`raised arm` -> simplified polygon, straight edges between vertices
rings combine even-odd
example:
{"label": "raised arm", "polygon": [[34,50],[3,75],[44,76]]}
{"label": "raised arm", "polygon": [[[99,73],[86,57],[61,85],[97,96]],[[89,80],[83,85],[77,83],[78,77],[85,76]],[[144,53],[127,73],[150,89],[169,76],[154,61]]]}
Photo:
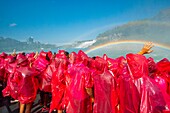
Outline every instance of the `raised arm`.
{"label": "raised arm", "polygon": [[154,46],[152,42],[146,42],[143,47],[137,54],[143,55],[144,54],[149,54],[154,51],[150,49]]}

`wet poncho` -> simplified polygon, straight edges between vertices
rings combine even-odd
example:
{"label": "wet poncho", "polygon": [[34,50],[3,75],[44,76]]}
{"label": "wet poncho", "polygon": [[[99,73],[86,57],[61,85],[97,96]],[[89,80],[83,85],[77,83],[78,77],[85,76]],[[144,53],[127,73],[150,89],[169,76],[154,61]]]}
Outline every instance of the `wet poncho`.
{"label": "wet poncho", "polygon": [[15,81],[18,85],[18,99],[21,103],[26,104],[31,102],[35,102],[34,101],[36,97],[38,86],[38,82],[36,78],[35,78],[38,74],[34,69],[27,67],[19,67],[18,69],[17,67],[15,74],[14,72],[14,76],[16,76],[17,80]]}
{"label": "wet poncho", "polygon": [[[66,108],[66,112],[69,113],[90,113],[92,112],[90,96],[87,94],[86,89],[87,88],[92,88],[91,77],[89,68],[85,65],[88,59],[84,54],[82,58],[82,53],[78,55],[80,55],[80,56],[76,58],[76,53],[71,53],[70,58],[70,63],[71,63],[68,67],[66,79],[66,93],[65,98],[67,101]],[[80,57],[81,55],[81,59]],[[75,61],[76,60],[78,61]]]}
{"label": "wet poncho", "polygon": [[51,83],[52,94],[52,98],[50,108],[50,113],[53,110],[60,110],[65,109],[62,106],[64,95],[66,85],[65,80],[66,79],[65,76],[67,68],[68,63],[68,59],[67,61],[66,57],[60,55],[56,55],[56,57],[54,61],[55,63],[56,71],[53,73]]}
{"label": "wet poncho", "polygon": [[5,84],[7,84],[4,90],[3,91],[3,96],[10,96],[10,94],[13,98],[17,99],[17,95],[16,88],[17,90],[17,85],[14,81],[13,83],[14,79],[14,75],[13,75],[15,71],[17,63],[14,57],[12,56],[8,56],[6,60],[5,67],[5,73],[7,81],[7,83]]}
{"label": "wet poncho", "polygon": [[0,55],[0,82],[2,82],[6,81],[7,78],[5,74],[5,62],[6,64],[5,59],[9,56],[4,52],[3,51]]}
{"label": "wet poncho", "polygon": [[[37,76],[39,83],[39,89],[43,91],[51,92],[51,91],[50,87],[52,86],[49,86],[51,81],[51,76],[52,76],[51,72],[52,72],[50,67],[52,66],[47,67],[50,63],[51,62],[46,59],[47,52],[41,51],[40,54],[37,59],[36,58],[32,65],[32,67],[38,71],[40,72],[38,73],[40,73],[38,77]],[[47,68],[48,67],[48,70],[46,70]]]}
{"label": "wet poncho", "polygon": [[[128,65],[128,70],[133,82],[135,85],[140,96],[140,107],[138,111],[140,111],[140,113],[148,113],[152,112],[153,113],[162,112],[166,110],[169,110],[168,106],[168,102],[166,102],[166,99],[170,100],[169,99],[169,97],[166,97],[162,91],[161,86],[164,84],[160,85],[156,82],[155,81],[154,79],[159,79],[157,78],[152,79],[149,75],[149,70],[152,67],[148,68],[148,62],[146,58],[144,56],[136,54],[129,54],[126,56]],[[132,97],[136,96],[137,92],[136,94]],[[133,107],[136,108],[137,108],[137,106]],[[138,102],[139,101],[135,102],[138,103]],[[136,103],[132,104],[135,105],[135,104]]]}
{"label": "wet poncho", "polygon": [[5,59],[0,57],[0,82],[3,81],[4,81],[5,77]]}
{"label": "wet poncho", "polygon": [[36,97],[38,85],[37,79],[34,77],[38,75],[38,72],[34,70],[35,69],[29,67],[29,64],[27,58],[21,54],[20,53],[17,57],[17,67],[14,68],[12,73],[11,74],[9,79],[8,80],[7,89],[9,92],[10,96],[11,96],[15,99],[17,99],[22,103],[24,104],[29,103],[34,101]]}
{"label": "wet poncho", "polygon": [[112,100],[114,95],[113,94],[115,85],[114,81],[115,82],[113,75],[108,69],[107,67],[107,63],[104,59],[97,57],[95,60],[95,65],[96,71],[93,76],[94,82],[94,98],[93,113],[113,113],[115,110],[114,106],[112,104]]}
{"label": "wet poncho", "polygon": [[39,71],[41,73],[46,69],[48,64],[49,64],[49,61],[46,60],[46,57],[47,53],[42,51],[41,50],[40,54],[36,60],[35,58],[35,62],[34,60],[32,67]]}
{"label": "wet poncho", "polygon": [[120,112],[120,108],[119,110],[120,104],[120,97],[119,99],[120,95],[120,83],[121,77],[120,77],[122,70],[123,67],[125,62],[125,58],[123,56],[117,57],[119,58],[113,59],[106,56],[108,55],[104,55],[103,58],[107,61],[107,65],[110,72],[113,76],[114,80],[114,87],[112,87],[112,95],[111,99],[112,107],[112,111],[113,113],[116,112],[114,113]]}
{"label": "wet poncho", "polygon": [[56,70],[55,66],[55,62],[53,60],[52,63],[50,63],[47,67],[45,71],[43,71],[43,73],[41,75],[40,86],[40,90],[46,92],[51,92],[51,83],[52,75],[55,71]]}

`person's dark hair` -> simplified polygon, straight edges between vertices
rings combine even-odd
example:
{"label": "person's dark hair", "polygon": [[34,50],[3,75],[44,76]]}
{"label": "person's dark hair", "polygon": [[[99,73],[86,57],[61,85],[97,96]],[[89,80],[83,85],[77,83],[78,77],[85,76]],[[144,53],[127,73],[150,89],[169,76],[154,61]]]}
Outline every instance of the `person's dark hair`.
{"label": "person's dark hair", "polygon": [[96,58],[96,56],[94,56],[91,58],[95,60]]}
{"label": "person's dark hair", "polygon": [[47,59],[45,60],[50,61],[50,59],[47,53],[46,58]]}
{"label": "person's dark hair", "polygon": [[65,51],[64,54],[65,54],[68,59],[69,57],[69,52]]}
{"label": "person's dark hair", "polygon": [[25,56],[26,55],[25,52],[21,52],[23,53],[21,54]]}

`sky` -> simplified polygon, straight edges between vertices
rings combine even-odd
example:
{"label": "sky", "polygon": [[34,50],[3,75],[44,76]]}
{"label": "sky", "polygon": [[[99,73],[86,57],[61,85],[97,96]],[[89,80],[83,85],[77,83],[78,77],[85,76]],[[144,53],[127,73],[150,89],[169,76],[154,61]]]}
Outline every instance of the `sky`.
{"label": "sky", "polygon": [[144,19],[152,17],[158,13],[162,9],[170,8],[170,0],[0,0],[0,37],[11,38],[21,41],[26,41],[29,37],[33,37],[35,41],[38,41],[42,43],[47,43],[61,45],[74,42],[74,41],[89,40],[95,39],[99,34],[118,25],[126,23],[130,21]]}

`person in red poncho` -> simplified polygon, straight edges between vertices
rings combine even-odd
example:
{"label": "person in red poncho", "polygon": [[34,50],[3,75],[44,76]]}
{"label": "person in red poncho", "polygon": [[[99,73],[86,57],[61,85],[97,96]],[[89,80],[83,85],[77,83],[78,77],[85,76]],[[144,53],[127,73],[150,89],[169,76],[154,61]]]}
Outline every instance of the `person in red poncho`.
{"label": "person in red poncho", "polygon": [[[11,95],[14,91],[16,93],[16,97],[15,95],[14,99],[18,99],[20,103],[20,113],[24,113],[25,110],[25,113],[29,113],[31,112],[31,108],[32,104],[34,101],[36,97],[38,85],[37,79],[34,77],[38,75],[38,72],[34,70],[34,69],[30,67],[28,60],[25,55],[24,55],[20,53],[17,56],[17,65],[13,70],[13,72],[10,78],[10,82],[13,83],[15,88],[14,89],[10,89]],[[24,107],[26,108],[24,111]],[[10,96],[14,97],[13,96],[13,95]]]}
{"label": "person in red poncho", "polygon": [[62,105],[62,103],[64,95],[66,85],[65,80],[67,78],[65,78],[68,62],[68,60],[65,55],[57,54],[55,58],[55,63],[56,71],[53,73],[51,82],[52,90],[52,98],[50,108],[50,112],[57,110],[58,110],[58,113],[62,113],[62,109],[63,111],[64,109]]}
{"label": "person in red poncho", "polygon": [[[10,95],[13,93],[15,95],[13,92],[9,92],[10,90],[9,89],[13,87],[12,81],[11,83],[10,81],[12,76],[11,76],[13,72],[14,68],[16,68],[16,64],[17,64],[16,60],[16,56],[8,55],[6,59],[5,60],[5,66],[4,81],[4,87],[5,89],[3,91],[3,96],[6,96],[4,98],[5,102],[5,106],[6,104],[9,108],[10,102],[11,101],[12,102],[16,102],[19,100],[13,100],[13,97],[12,100]],[[8,109],[9,111],[11,110],[9,109]]]}
{"label": "person in red poncho", "polygon": [[3,51],[0,55],[0,84],[3,84],[3,82],[6,82],[5,69],[5,59],[9,56],[4,52]]}
{"label": "person in red poncho", "polygon": [[[133,54],[131,53],[126,55],[127,65],[127,70],[128,68],[127,75],[129,72],[130,77],[129,79],[125,78],[126,82],[128,80],[130,84],[130,85],[129,89],[125,92],[123,91],[128,88],[126,84],[124,87],[126,88],[124,88],[120,91],[121,93],[120,100],[122,100],[122,102],[125,102],[121,105],[120,103],[120,108],[122,111],[122,106],[124,106],[124,110],[129,110],[132,112],[136,113],[137,111],[143,113],[149,113],[151,112],[156,113],[160,112],[169,111],[169,98],[166,94],[166,91],[164,90],[166,87],[165,82],[166,81],[161,78],[157,76],[160,74],[156,73],[154,64],[155,63],[150,60],[149,59],[149,63],[146,57],[142,55],[140,55],[140,51],[138,54]],[[134,93],[131,94],[131,93],[126,94],[127,92],[131,89],[133,89],[130,91]],[[122,94],[125,94],[124,97],[125,95],[125,99],[122,99]],[[147,51],[145,52],[144,53],[145,49],[144,47],[142,54],[143,52],[144,54],[148,52]],[[131,100],[130,104],[129,101],[129,100]],[[154,75],[155,73],[156,75],[156,76]]]}
{"label": "person in red poncho", "polygon": [[158,62],[157,63],[156,65],[157,69],[165,80],[166,80],[167,84],[166,83],[167,87],[166,91],[170,96],[170,61],[166,58],[163,59]]}
{"label": "person in red poncho", "polygon": [[8,63],[9,57],[12,55],[9,55],[4,52],[3,51],[0,55],[0,101],[1,101],[0,105],[5,105],[9,113],[10,111],[11,113],[11,110],[9,106],[10,102],[10,98],[12,97],[9,96],[3,97],[3,91],[7,84],[8,75],[10,74],[7,74],[5,68],[6,70],[6,64]]}
{"label": "person in red poncho", "polygon": [[68,73],[66,77],[66,92],[65,96],[66,104],[66,113],[91,113],[92,111],[91,105],[90,95],[89,95],[87,90],[91,88],[92,88],[91,76],[89,68],[85,65],[87,65],[88,58],[86,54],[81,51],[79,51],[78,55],[74,52],[71,53],[69,59],[70,63],[68,67],[67,73]]}
{"label": "person in red poncho", "polygon": [[18,84],[14,81],[16,81],[16,78],[14,78],[14,73],[16,69],[17,64],[16,57],[15,55],[15,57],[10,55],[9,55],[7,59],[6,58],[7,62],[6,60],[5,71],[6,76],[7,74],[7,85],[3,91],[3,95],[4,97],[9,96],[11,96],[13,99],[18,100],[18,92],[17,94]]}
{"label": "person in red poncho", "polygon": [[7,78],[5,74],[5,60],[8,55],[7,54],[3,52],[3,53],[0,54],[0,86],[3,86],[4,82],[5,84],[7,80]]}
{"label": "person in red poncho", "polygon": [[108,69],[107,63],[103,58],[97,57],[95,59],[95,65],[94,63],[96,71],[96,72],[92,73],[95,75],[93,75],[94,87],[94,98],[93,113],[112,113],[114,111],[112,105],[112,90],[116,88],[114,88],[115,86],[115,82],[114,78],[112,74]]}
{"label": "person in red poncho", "polygon": [[110,99],[111,99],[112,111],[114,113],[116,113],[120,111],[119,106],[121,105],[119,105],[120,103],[119,102],[120,98],[119,100],[120,92],[120,72],[123,66],[124,57],[122,56],[119,57],[115,59],[111,58],[109,58],[105,53],[103,56],[103,59],[107,61],[108,67],[108,69],[112,75],[114,79],[114,82],[111,93],[112,93]]}
{"label": "person in red poncho", "polygon": [[[30,67],[28,60],[23,54],[18,54],[17,57],[17,66],[13,74],[14,81],[17,85],[17,87],[18,87],[16,91],[17,91],[17,96],[20,103],[20,113],[24,113],[25,110],[25,113],[29,113],[31,112],[31,108],[32,104],[34,101],[36,97],[38,85],[38,82],[36,78],[35,78],[39,73],[37,71]],[[24,111],[24,107],[26,108]]]}
{"label": "person in red poncho", "polygon": [[[149,75],[151,79],[152,78],[156,84],[161,90],[161,94],[162,92],[164,99],[165,97],[166,105],[170,107],[170,102],[169,87],[169,79],[168,81],[169,76],[167,71],[170,69],[167,70],[168,66],[167,63],[168,65],[169,60],[166,58],[165,58],[161,60],[156,63],[152,57],[150,57],[146,60],[148,60],[149,71]],[[169,65],[170,67],[170,62]]]}
{"label": "person in red poncho", "polygon": [[[46,70],[48,66],[51,62],[52,53],[50,52],[49,51],[49,55],[48,57],[48,52],[41,51],[39,54],[37,53],[36,52],[35,59],[32,63],[32,67],[34,68],[40,73],[38,77],[36,78],[38,78],[38,82],[40,93],[40,105],[43,105],[42,112],[49,111],[49,108],[47,106],[49,98],[49,94],[51,91],[51,85],[50,87],[51,77],[52,75],[50,74],[49,76],[48,72],[50,72],[51,74],[51,72]],[[49,68],[48,68],[49,70],[51,69]]]}
{"label": "person in red poncho", "polygon": [[40,90],[46,92],[51,93],[51,80],[53,71],[55,71],[55,68],[54,63],[52,59],[52,53],[53,52],[49,51],[44,53],[45,54],[45,58],[47,62],[48,60],[48,63],[45,70],[41,73],[40,80]]}
{"label": "person in red poncho", "polygon": [[167,95],[166,90],[166,83],[165,79],[162,78],[159,73],[155,67],[155,63],[153,62],[151,58],[147,59],[143,56],[139,56],[134,54],[128,54],[127,56],[127,60],[129,67],[129,69],[133,78],[134,83],[136,86],[140,95],[140,112],[143,113],[147,113],[154,112],[152,113],[165,112],[163,111],[169,112],[169,108],[170,97]]}
{"label": "person in red poncho", "polygon": [[46,57],[46,58],[49,62],[49,64],[48,64],[46,69],[44,69],[46,70],[42,72],[40,82],[40,89],[44,94],[43,98],[44,100],[42,112],[49,112],[48,102],[52,101],[50,100],[52,99],[48,96],[50,96],[52,92],[51,83],[53,73],[56,71],[55,62],[55,60],[53,56],[52,57],[52,53],[51,51],[47,52]]}
{"label": "person in red poncho", "polygon": [[[133,82],[131,76],[129,72],[126,58],[125,58],[122,56],[119,57],[115,59],[109,58],[108,59],[107,55],[104,55],[103,58],[107,61],[108,65],[109,72],[110,71],[111,71],[114,78],[114,86],[111,92],[112,97],[111,98],[109,97],[111,101],[112,108],[113,108],[111,112],[129,112],[127,111],[134,112],[138,112],[139,108],[138,108],[140,103],[140,99],[139,94],[136,87]],[[142,54],[140,55],[151,53],[152,51],[153,50],[149,50],[153,47],[152,43],[149,42],[148,44],[147,42],[138,54]],[[104,112],[105,112],[104,108],[103,110],[100,110]],[[140,76],[139,74],[138,76]]]}

